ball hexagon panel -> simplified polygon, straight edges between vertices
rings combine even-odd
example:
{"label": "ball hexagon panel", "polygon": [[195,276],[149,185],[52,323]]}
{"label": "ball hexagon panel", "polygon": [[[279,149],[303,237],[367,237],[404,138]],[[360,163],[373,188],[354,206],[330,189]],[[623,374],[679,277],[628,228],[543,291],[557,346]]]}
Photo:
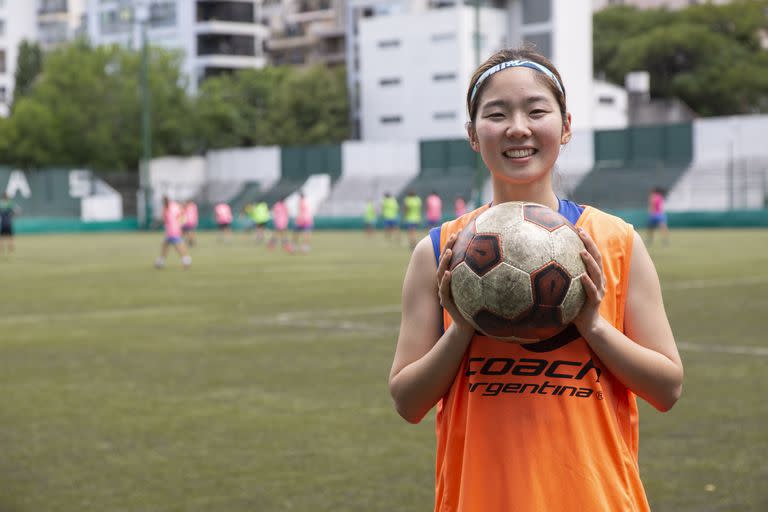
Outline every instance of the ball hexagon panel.
{"label": "ball hexagon panel", "polygon": [[528,309],[533,303],[533,296],[530,275],[506,263],[502,263],[484,276],[481,281],[481,285],[485,309],[496,314],[509,318],[514,318]]}
{"label": "ball hexagon panel", "polygon": [[505,228],[519,224],[523,221],[522,210],[522,203],[510,202],[496,205],[490,208],[477,217],[476,231],[479,233],[501,233]]}
{"label": "ball hexagon panel", "polygon": [[540,306],[555,307],[561,305],[567,293],[571,283],[571,277],[565,269],[556,262],[552,261],[544,266],[531,273],[530,276],[534,297],[534,303]]}
{"label": "ball hexagon panel", "polygon": [[586,270],[584,263],[580,255],[580,251],[584,250],[584,245],[577,233],[569,226],[564,226],[552,232],[551,237],[555,258],[568,272],[572,277],[576,277],[585,272]]}
{"label": "ball hexagon panel", "polygon": [[467,247],[464,261],[478,276],[482,276],[501,263],[503,256],[499,235],[495,234],[476,234]]}
{"label": "ball hexagon panel", "polygon": [[451,271],[459,264],[464,261],[467,248],[476,233],[475,226],[476,219],[471,219],[462,231],[460,231],[454,244],[452,250],[453,255],[449,267]]}
{"label": "ball hexagon panel", "polygon": [[518,225],[506,228],[502,234],[503,246],[505,261],[522,270],[530,273],[541,267],[552,260],[552,244],[549,232],[532,223],[523,222]]}
{"label": "ball hexagon panel", "polygon": [[465,318],[471,318],[479,310],[483,307],[483,292],[480,279],[466,264],[462,263],[457,266],[451,273],[451,289],[455,304]]}
{"label": "ball hexagon panel", "polygon": [[549,231],[553,231],[569,223],[562,215],[542,205],[528,203],[523,208],[523,215],[524,219],[541,227]]}

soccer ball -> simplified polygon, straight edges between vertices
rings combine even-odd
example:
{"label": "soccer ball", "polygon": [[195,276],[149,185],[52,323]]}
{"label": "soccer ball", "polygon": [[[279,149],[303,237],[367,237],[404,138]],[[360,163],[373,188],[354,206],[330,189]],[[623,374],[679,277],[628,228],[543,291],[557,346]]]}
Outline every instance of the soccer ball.
{"label": "soccer ball", "polygon": [[524,202],[508,202],[493,206],[468,223],[458,236],[453,248],[453,254],[449,267],[451,271],[451,289],[455,303],[464,318],[483,334],[500,340],[519,343],[531,343],[552,337],[564,330],[578,314],[586,298],[579,276],[587,271],[579,253],[585,248],[573,225],[558,213],[540,204]]}

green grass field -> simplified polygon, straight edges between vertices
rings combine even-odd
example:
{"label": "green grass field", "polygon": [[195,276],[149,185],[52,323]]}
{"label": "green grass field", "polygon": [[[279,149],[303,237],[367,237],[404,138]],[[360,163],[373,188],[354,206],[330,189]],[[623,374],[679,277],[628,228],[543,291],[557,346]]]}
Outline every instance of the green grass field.
{"label": "green grass field", "polygon": [[[161,240],[161,234],[34,235],[18,237],[16,254],[0,259],[0,349],[2,398],[0,402],[0,512],[115,511],[260,511],[424,511],[432,510],[434,439],[432,415],[416,427],[401,420],[392,407],[386,384],[399,323],[400,291],[409,250],[357,233],[316,233],[312,253],[292,255],[267,251],[238,233],[231,245],[219,245],[213,233],[204,233],[194,252],[193,269],[184,272],[174,254],[162,272],[151,268]],[[768,511],[768,400],[768,343],[765,326],[768,315],[768,230],[674,231],[671,246],[651,248],[662,282],[666,304],[687,370],[683,399],[665,415],[641,403],[641,471],[654,512]]]}

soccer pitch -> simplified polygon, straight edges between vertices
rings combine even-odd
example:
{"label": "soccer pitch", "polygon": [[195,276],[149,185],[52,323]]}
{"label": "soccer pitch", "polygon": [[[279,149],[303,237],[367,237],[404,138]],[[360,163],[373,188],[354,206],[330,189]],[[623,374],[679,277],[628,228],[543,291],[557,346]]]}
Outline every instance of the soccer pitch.
{"label": "soccer pitch", "polygon": [[[399,418],[392,406],[386,383],[399,324],[400,288],[410,253],[405,246],[357,232],[317,232],[308,255],[270,251],[238,232],[230,244],[219,243],[215,233],[202,233],[188,272],[172,252],[163,271],[151,267],[162,241],[159,233],[20,236],[15,254],[0,259],[0,352],[3,398],[0,402],[0,511],[164,511],[424,511],[432,509],[434,469],[433,415],[414,427]],[[663,415],[641,402],[640,467],[654,512],[768,511],[768,464],[765,460],[768,432],[766,312],[768,308],[768,230],[673,230],[671,246],[650,248],[662,281],[665,301],[686,369],[683,397],[673,410]]]}

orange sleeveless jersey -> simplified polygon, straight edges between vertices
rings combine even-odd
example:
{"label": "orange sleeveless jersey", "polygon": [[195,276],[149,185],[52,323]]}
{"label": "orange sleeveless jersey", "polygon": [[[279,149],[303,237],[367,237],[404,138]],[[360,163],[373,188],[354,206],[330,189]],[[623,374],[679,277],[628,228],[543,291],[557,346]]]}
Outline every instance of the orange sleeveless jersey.
{"label": "orange sleeveless jersey", "polygon": [[[635,395],[609,373],[573,326],[560,336],[535,344],[523,345],[502,342],[480,335],[474,336],[451,388],[437,405],[436,512],[648,511],[649,507],[639,475],[638,460],[638,414]],[[601,253],[606,281],[606,293],[601,305],[601,315],[622,332],[633,239],[633,227],[622,220],[588,206],[575,224],[584,228],[597,244]],[[463,228],[469,220],[485,210],[487,205],[441,226],[440,251],[448,237]],[[446,329],[451,321],[450,315],[443,312]]]}

